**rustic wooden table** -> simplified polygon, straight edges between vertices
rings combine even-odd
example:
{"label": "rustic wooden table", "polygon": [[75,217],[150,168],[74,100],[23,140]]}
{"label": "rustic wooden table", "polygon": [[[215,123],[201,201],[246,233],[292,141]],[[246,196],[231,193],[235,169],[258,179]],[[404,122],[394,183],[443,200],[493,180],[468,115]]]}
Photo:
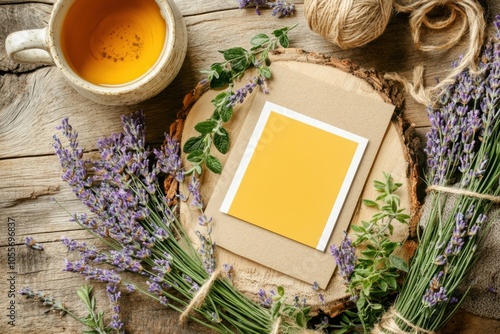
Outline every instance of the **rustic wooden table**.
{"label": "rustic wooden table", "polygon": [[[414,65],[425,64],[427,83],[445,77],[451,62],[465,49],[465,41],[449,51],[429,53],[417,52],[412,43],[406,14],[394,15],[383,35],[366,46],[346,51],[324,41],[309,29],[304,17],[302,1],[297,1],[297,14],[291,18],[278,19],[271,16],[271,10],[263,10],[261,16],[256,15],[254,9],[240,10],[236,0],[205,1],[201,0],[176,0],[187,24],[189,39],[188,53],[180,73],[171,85],[155,98],[135,106],[111,107],[98,105],[80,96],[67,85],[58,70],[53,67],[16,64],[7,58],[3,45],[7,35],[14,31],[45,27],[49,19],[53,0],[0,0],[0,99],[0,333],[82,333],[81,325],[69,317],[43,313],[44,307],[9,293],[26,286],[45,291],[81,311],[74,291],[85,282],[81,277],[61,271],[63,259],[69,255],[59,240],[62,235],[82,240],[90,239],[89,235],[70,222],[68,214],[63,208],[75,213],[83,210],[67,186],[61,181],[58,162],[51,147],[52,135],[63,117],[69,117],[71,123],[79,132],[82,146],[90,151],[95,149],[95,143],[98,138],[120,130],[120,115],[143,108],[147,117],[147,140],[153,144],[161,142],[164,133],[182,105],[183,98],[203,77],[200,71],[221,58],[218,50],[240,45],[247,48],[250,37],[260,32],[268,32],[285,25],[300,24],[291,34],[291,47],[351,60],[365,68],[374,68],[382,72],[397,72],[409,78]],[[199,333],[205,330],[192,326],[180,329],[176,324],[177,316],[159,306],[147,303],[139,296],[126,294],[123,298],[123,316],[129,333]],[[500,321],[482,318],[461,312],[443,332],[450,333],[500,333]],[[407,96],[404,117],[414,123],[421,136],[425,133],[428,122],[424,108]],[[492,20],[495,14],[500,12],[500,3],[495,0],[488,0],[488,34],[493,32]],[[26,236],[32,236],[46,248],[42,253],[29,249],[22,244]],[[15,232],[15,257],[8,258],[8,235],[9,227]],[[437,43],[453,34],[454,30],[427,36],[431,43]],[[108,302],[102,287],[97,284],[95,289],[101,306],[105,308]],[[15,315],[12,319],[8,317],[10,305],[15,305]],[[55,204],[53,197],[62,205]],[[12,320],[16,326],[8,325]]]}

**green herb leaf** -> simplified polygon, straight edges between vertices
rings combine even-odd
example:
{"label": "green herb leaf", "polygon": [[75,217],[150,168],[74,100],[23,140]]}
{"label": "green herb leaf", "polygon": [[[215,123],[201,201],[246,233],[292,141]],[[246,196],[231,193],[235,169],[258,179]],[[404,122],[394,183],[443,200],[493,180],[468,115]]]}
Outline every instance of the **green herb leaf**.
{"label": "green herb leaf", "polygon": [[395,278],[391,276],[387,276],[385,277],[384,278],[384,279],[387,283],[392,289],[397,289],[397,283]]}
{"label": "green herb leaf", "polygon": [[76,292],[79,298],[84,302],[88,309],[92,307],[90,299],[90,294],[93,288],[83,285],[85,286],[80,287]]}
{"label": "green herb leaf", "polygon": [[287,35],[286,34],[282,34],[284,35],[279,36],[278,40],[279,40],[280,45],[284,48],[287,48],[289,45],[289,39]]}
{"label": "green herb leaf", "polygon": [[370,294],[370,292],[372,284],[370,281],[365,280],[362,285],[363,293],[367,296],[371,295]]}
{"label": "green herb leaf", "polygon": [[192,137],[188,139],[184,145],[183,149],[184,153],[190,153],[196,150],[201,150],[204,148],[204,144],[203,141],[204,137],[203,136],[200,136],[196,137]]}
{"label": "green herb leaf", "polygon": [[279,316],[279,312],[281,308],[281,303],[279,302],[275,302],[277,303],[272,304],[271,309],[271,314],[273,319],[277,318]]}
{"label": "green herb leaf", "polygon": [[261,66],[263,67],[259,68],[259,74],[263,76],[267,79],[270,79],[271,77],[271,72],[268,66]]}
{"label": "green herb leaf", "polygon": [[219,128],[219,133],[215,133],[214,136],[214,145],[219,152],[223,154],[226,154],[229,150],[230,147],[229,134],[224,128]]}
{"label": "green herb leaf", "polygon": [[388,286],[387,282],[383,281],[385,280],[380,280],[378,283],[381,290],[385,292],[387,291]]}
{"label": "green herb leaf", "polygon": [[207,121],[203,121],[195,125],[195,130],[199,132],[199,133],[203,135],[211,133],[215,128],[218,124],[216,121],[210,120],[205,120]]}
{"label": "green herb leaf", "polygon": [[254,46],[259,46],[259,47],[268,42],[269,42],[269,36],[265,34],[261,33],[259,34],[258,34],[251,39],[250,44]]}
{"label": "green herb leaf", "polygon": [[221,64],[217,63],[211,66],[211,68],[214,74],[213,76],[208,78],[210,81],[210,86],[212,89],[216,89],[221,88],[226,86],[230,83],[232,82],[232,77],[231,72],[226,70]]}
{"label": "green herb leaf", "polygon": [[353,225],[352,224],[351,229],[354,231],[358,233],[365,233],[366,231],[367,230],[363,227],[357,225]]}
{"label": "green herb leaf", "polygon": [[206,157],[206,165],[209,170],[216,174],[221,174],[222,168],[222,164],[219,159],[211,155],[210,155]]}
{"label": "green herb leaf", "polygon": [[249,66],[249,60],[245,57],[246,58],[241,58],[231,62],[232,71],[234,74],[234,78],[237,79],[241,77],[244,73],[244,72]]}
{"label": "green herb leaf", "polygon": [[302,328],[306,328],[307,324],[307,321],[305,316],[302,312],[298,312],[296,315],[295,320],[298,326]]}
{"label": "green herb leaf", "polygon": [[211,101],[214,106],[219,107],[226,103],[227,101],[227,92],[221,92]]}
{"label": "green herb leaf", "polygon": [[224,122],[228,122],[232,116],[233,114],[233,107],[231,106],[221,106],[218,110],[218,112],[222,121]]}
{"label": "green herb leaf", "polygon": [[224,59],[228,60],[232,60],[237,59],[242,57],[246,57],[246,56],[248,52],[243,48],[239,47],[235,47],[224,51],[223,53]]}
{"label": "green herb leaf", "polygon": [[400,270],[404,272],[408,272],[409,268],[408,264],[401,258],[396,255],[392,254],[389,257],[390,262],[393,267]]}
{"label": "green herb leaf", "polygon": [[374,256],[378,253],[376,252],[378,251],[372,250],[367,249],[362,252],[363,255],[369,257],[376,257]]}
{"label": "green herb leaf", "polygon": [[187,161],[189,161],[197,164],[202,162],[204,157],[204,152],[201,150],[195,150],[190,153],[189,153],[187,157],[186,156]]}
{"label": "green herb leaf", "polygon": [[361,296],[356,303],[356,308],[357,306],[358,310],[363,308],[366,302],[366,298],[363,296]]}
{"label": "green herb leaf", "polygon": [[278,29],[273,31],[272,34],[276,37],[278,38],[284,34],[284,28],[280,29]]}
{"label": "green herb leaf", "polygon": [[282,286],[278,286],[277,289],[278,295],[282,297],[284,296],[285,292],[283,287]]}
{"label": "green herb leaf", "polygon": [[369,207],[371,207],[378,208],[379,206],[375,201],[371,200],[364,199],[363,202],[363,204]]}

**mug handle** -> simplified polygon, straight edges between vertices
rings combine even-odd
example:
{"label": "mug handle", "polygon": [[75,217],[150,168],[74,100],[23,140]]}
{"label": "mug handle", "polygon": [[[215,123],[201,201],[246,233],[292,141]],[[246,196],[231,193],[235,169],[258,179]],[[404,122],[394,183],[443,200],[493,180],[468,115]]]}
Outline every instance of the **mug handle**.
{"label": "mug handle", "polygon": [[17,62],[22,63],[28,63],[48,65],[54,65],[54,62],[48,51],[47,34],[47,28],[43,28],[41,29],[25,30],[12,33],[7,36],[5,44],[8,57]]}

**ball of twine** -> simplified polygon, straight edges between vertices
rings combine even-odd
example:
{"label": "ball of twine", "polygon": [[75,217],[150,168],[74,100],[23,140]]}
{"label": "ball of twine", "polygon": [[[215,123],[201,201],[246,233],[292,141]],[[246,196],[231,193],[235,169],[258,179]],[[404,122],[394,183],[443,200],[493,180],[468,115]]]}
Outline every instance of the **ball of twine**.
{"label": "ball of twine", "polygon": [[[413,39],[416,49],[424,51],[436,51],[449,49],[457,44],[468,31],[469,38],[467,48],[454,69],[434,87],[425,87],[423,83],[423,66],[417,66],[414,71],[413,83],[396,73],[387,75],[387,78],[401,82],[405,87],[407,91],[417,102],[427,105],[432,105],[445,86],[451,84],[459,73],[468,68],[473,72],[477,71],[476,63],[484,39],[485,21],[482,8],[476,0],[304,0],[304,6],[305,16],[311,29],[327,40],[344,49],[362,46],[380,36],[387,26],[393,10],[410,14],[410,25]],[[421,41],[421,30],[423,26],[431,30],[437,30],[451,27],[457,21],[461,21],[461,28],[442,45],[424,45]],[[429,14],[437,7],[443,7],[448,9],[449,15],[440,21],[435,21],[429,18]]]}
{"label": "ball of twine", "polygon": [[392,13],[392,0],[304,0],[304,7],[305,15],[310,28],[327,40],[335,44],[344,49],[352,48],[361,46],[377,38],[384,32]]}

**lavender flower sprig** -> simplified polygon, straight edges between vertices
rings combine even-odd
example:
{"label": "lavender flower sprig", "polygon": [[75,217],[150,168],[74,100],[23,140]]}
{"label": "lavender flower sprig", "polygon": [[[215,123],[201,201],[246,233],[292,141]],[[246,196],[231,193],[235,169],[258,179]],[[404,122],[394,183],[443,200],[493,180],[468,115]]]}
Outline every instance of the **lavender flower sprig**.
{"label": "lavender flower sprig", "polygon": [[330,251],[335,260],[338,267],[341,275],[344,279],[345,282],[349,282],[351,276],[354,271],[357,259],[355,252],[355,248],[352,244],[352,241],[349,237],[345,231],[344,234],[344,238],[338,248],[335,244],[331,246]]}
{"label": "lavender flower sprig", "polygon": [[264,7],[268,7],[273,8],[272,15],[280,18],[288,16],[291,16],[295,14],[295,5],[293,1],[285,0],[270,1],[266,0],[237,0],[239,3],[239,8],[242,9],[251,7],[255,7],[257,15],[261,15],[260,8]]}
{"label": "lavender flower sprig", "polygon": [[25,239],[25,245],[30,248],[33,249],[41,251],[45,250],[44,249],[43,245],[37,242],[36,241],[33,237],[27,236]]}
{"label": "lavender flower sprig", "polygon": [[272,15],[277,17],[280,18],[294,15],[295,13],[295,5],[293,2],[286,0],[278,0],[274,2],[269,2],[268,4],[272,9]]}
{"label": "lavender flower sprig", "polygon": [[239,3],[239,8],[241,9],[245,8],[254,7],[256,8],[256,12],[259,16],[261,13],[259,9],[259,5],[260,7],[264,7],[266,6],[268,1],[266,0],[237,0]]}
{"label": "lavender flower sprig", "polygon": [[[379,324],[382,329],[389,322],[393,322],[405,332],[412,329],[401,317],[408,320],[413,325],[428,331],[437,331],[449,320],[460,304],[455,295],[462,293],[459,287],[477,258],[481,243],[488,226],[487,214],[492,205],[492,201],[473,194],[500,196],[500,20],[500,16],[496,16],[497,36],[486,45],[479,63],[480,72],[476,75],[466,70],[457,76],[455,83],[447,87],[443,93],[437,106],[427,108],[432,128],[427,135],[427,169],[426,177],[430,192],[426,201],[430,211],[420,222],[424,229],[406,281],[394,306],[399,317],[387,317]],[[452,196],[447,191],[447,186],[459,189],[458,194]],[[446,213],[445,207],[450,208]],[[467,297],[465,292],[462,299]]]}

